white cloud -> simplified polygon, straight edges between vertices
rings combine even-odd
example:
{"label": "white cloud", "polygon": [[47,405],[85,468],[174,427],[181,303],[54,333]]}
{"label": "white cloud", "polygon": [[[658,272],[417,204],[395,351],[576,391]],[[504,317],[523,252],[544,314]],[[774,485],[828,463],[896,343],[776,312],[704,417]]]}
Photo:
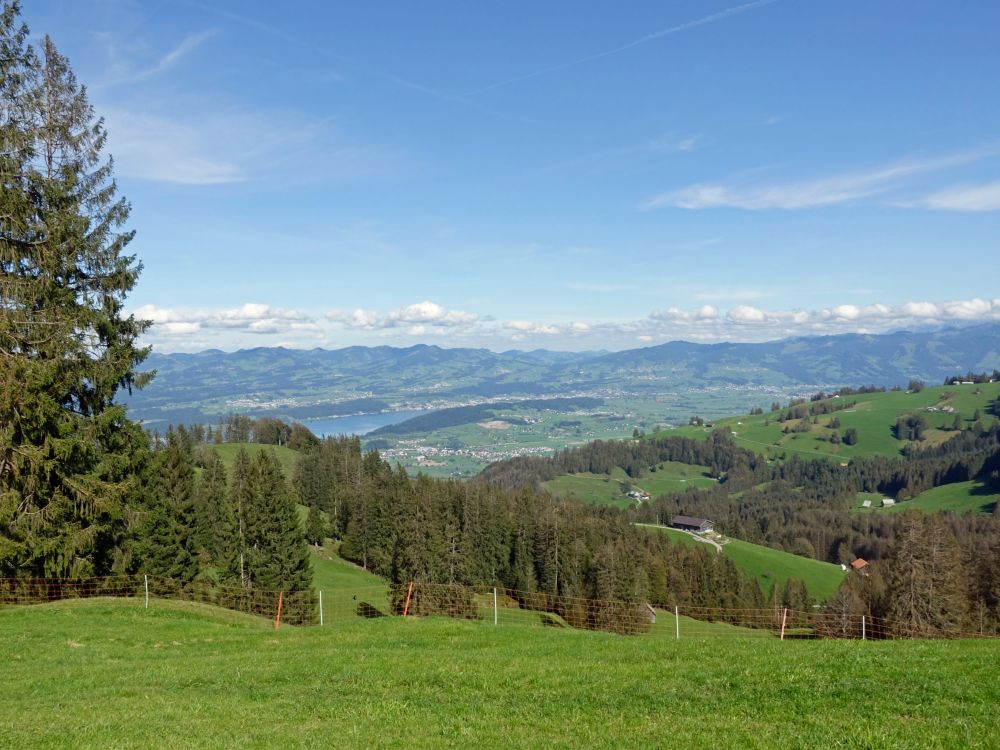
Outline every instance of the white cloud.
{"label": "white cloud", "polygon": [[972,185],[952,187],[930,195],[920,202],[923,207],[934,210],[970,212],[979,212],[1000,211],[1000,181],[981,185]]}
{"label": "white cloud", "polygon": [[764,322],[768,316],[763,310],[752,306],[744,305],[738,305],[727,312],[728,319],[736,323],[753,323]]}
{"label": "white cloud", "polygon": [[748,210],[782,209],[791,210],[826,206],[847,203],[881,194],[899,187],[907,177],[971,163],[995,154],[994,150],[930,158],[905,160],[873,169],[796,182],[747,186],[705,183],[692,185],[652,197],[641,205],[643,209],[675,208],[688,209],[733,208]]}
{"label": "white cloud", "polygon": [[129,75],[122,79],[110,82],[104,85],[128,84],[140,82],[161,74],[172,68],[184,58],[194,51],[215,34],[214,30],[187,36],[173,49],[158,60],[153,66]]}
{"label": "white cloud", "polygon": [[448,310],[437,304],[430,301],[419,302],[389,313],[389,318],[397,322],[406,323],[425,323],[440,326],[457,326],[472,323],[479,317],[474,314],[462,311]]}
{"label": "white cloud", "polygon": [[397,153],[352,142],[330,120],[320,120],[302,113],[260,112],[237,110],[221,107],[215,101],[202,101],[195,98],[167,110],[159,100],[149,101],[144,107],[131,101],[123,105],[101,104],[100,108],[107,120],[108,152],[115,157],[117,174],[147,181],[186,185],[216,185],[266,179],[274,183],[329,182],[372,178],[387,174],[397,175],[409,169]]}
{"label": "white cloud", "polygon": [[941,310],[941,306],[928,302],[907,302],[901,308],[901,313],[907,317],[918,318],[936,318],[940,316]]}
{"label": "white cloud", "polygon": [[307,315],[298,311],[256,303],[247,303],[237,308],[214,310],[196,310],[164,308],[149,304],[132,311],[137,318],[153,321],[153,332],[160,335],[173,336],[186,336],[200,332],[204,329],[223,329],[260,334],[281,333],[316,329],[315,322]]}
{"label": "white cloud", "polygon": [[233,308],[199,309],[171,308],[148,304],[133,311],[137,317],[154,321],[149,338],[178,350],[194,350],[212,345],[232,349],[235,342],[247,347],[263,337],[267,345],[292,342],[299,346],[331,346],[334,342],[368,344],[380,339],[398,346],[429,339],[461,340],[465,344],[500,348],[511,344],[574,349],[624,347],[628,341],[650,344],[677,339],[702,342],[771,340],[796,336],[837,334],[849,332],[874,333],[917,327],[984,322],[1000,322],[1000,298],[973,298],[942,301],[915,300],[893,305],[882,303],[859,304],[845,303],[819,309],[766,309],[741,303],[723,310],[709,304],[684,310],[676,306],[650,312],[646,318],[627,320],[550,322],[518,318],[504,320],[448,309],[434,302],[421,302],[386,312],[365,310],[331,311],[318,321],[306,312],[251,302]]}
{"label": "white cloud", "polygon": [[718,309],[711,305],[705,305],[691,310],[683,310],[676,307],[670,307],[665,310],[652,312],[649,316],[653,319],[668,321],[699,321],[712,320],[718,317],[719,314]]}
{"label": "white cloud", "polygon": [[468,326],[480,319],[477,314],[456,310],[450,310],[430,300],[405,306],[384,314],[374,311],[367,311],[360,308],[352,311],[335,309],[328,312],[326,318],[347,328],[367,330],[380,330],[399,327],[420,326],[425,333],[430,327],[455,327]]}
{"label": "white cloud", "polygon": [[105,110],[109,137],[109,151],[114,157],[117,172],[123,176],[152,181],[191,185],[208,185],[240,182],[246,177],[241,168],[234,162],[218,156],[218,152],[206,142],[202,129],[152,115],[140,114],[110,108]]}
{"label": "white cloud", "polygon": [[560,334],[560,328],[554,325],[538,323],[521,320],[511,320],[505,322],[502,326],[506,329],[515,331],[521,334],[540,334],[548,336]]}
{"label": "white cloud", "polygon": [[169,335],[186,335],[193,334],[201,330],[201,325],[197,322],[166,322],[162,324],[162,331]]}

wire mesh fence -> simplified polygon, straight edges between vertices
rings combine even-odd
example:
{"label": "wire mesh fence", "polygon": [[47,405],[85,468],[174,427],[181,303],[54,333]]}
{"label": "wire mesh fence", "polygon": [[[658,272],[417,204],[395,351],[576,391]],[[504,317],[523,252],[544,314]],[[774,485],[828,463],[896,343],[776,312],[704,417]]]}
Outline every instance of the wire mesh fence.
{"label": "wire mesh fence", "polygon": [[207,582],[183,583],[172,579],[141,575],[86,578],[16,578],[0,579],[0,607],[41,604],[68,600],[101,597],[124,598],[141,598],[146,607],[151,600],[172,600],[199,603],[254,615],[277,618],[280,603],[280,622],[295,625],[312,625],[318,623],[317,596],[313,590],[284,593],[253,588],[220,586]]}
{"label": "wire mesh fence", "polygon": [[0,607],[28,606],[67,600],[100,597],[141,600],[138,606],[153,607],[158,600],[193,602],[272,619],[276,625],[319,626],[386,617],[445,617],[479,622],[496,627],[542,627],[609,632],[624,635],[684,640],[692,638],[841,639],[871,640],[929,638],[996,638],[996,634],[895,622],[863,614],[802,611],[774,607],[759,609],[715,608],[590,599],[498,588],[416,582],[344,588],[336,590],[286,592],[217,585],[207,582],[186,583],[144,575],[97,578],[28,578],[0,579]]}

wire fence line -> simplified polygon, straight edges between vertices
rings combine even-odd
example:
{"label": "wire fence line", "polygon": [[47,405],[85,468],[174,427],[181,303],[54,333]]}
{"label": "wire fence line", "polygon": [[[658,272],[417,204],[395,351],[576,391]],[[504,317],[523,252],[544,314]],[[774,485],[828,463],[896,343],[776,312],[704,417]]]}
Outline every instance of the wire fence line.
{"label": "wire fence line", "polygon": [[683,606],[654,606],[644,602],[585,599],[506,589],[417,582],[350,587],[334,590],[287,592],[220,586],[204,582],[184,584],[174,580],[141,574],[99,578],[22,578],[0,579],[0,608],[36,605],[60,601],[101,597],[139,600],[139,606],[152,607],[158,599],[199,603],[272,619],[275,625],[328,626],[351,621],[389,617],[445,617],[475,621],[496,627],[545,627],[601,631],[641,637],[680,639],[694,638],[835,639],[877,640],[894,639],[958,639],[995,638],[997,634],[914,626],[861,614],[798,611],[785,608],[742,609]]}

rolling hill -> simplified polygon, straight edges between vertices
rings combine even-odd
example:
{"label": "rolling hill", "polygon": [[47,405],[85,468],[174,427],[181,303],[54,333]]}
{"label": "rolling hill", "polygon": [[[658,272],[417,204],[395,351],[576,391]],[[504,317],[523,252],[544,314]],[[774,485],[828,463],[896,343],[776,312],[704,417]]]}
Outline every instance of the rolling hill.
{"label": "rolling hill", "polygon": [[[786,457],[793,454],[805,457],[819,457],[847,460],[854,457],[879,456],[899,456],[908,445],[927,446],[939,444],[956,435],[956,417],[961,429],[971,427],[978,412],[981,425],[987,426],[998,419],[990,413],[991,406],[1000,396],[1000,382],[992,383],[927,387],[918,392],[894,391],[848,395],[812,403],[818,406],[827,405],[831,412],[803,419],[784,419],[788,409],[754,415],[727,417],[702,426],[684,426],[659,435],[670,434],[704,439],[716,428],[729,429],[737,445],[772,458]],[[907,414],[925,418],[927,427],[922,440],[897,439],[894,430],[897,420]],[[855,445],[830,441],[835,431],[840,438],[851,428],[857,430],[858,440]]]}

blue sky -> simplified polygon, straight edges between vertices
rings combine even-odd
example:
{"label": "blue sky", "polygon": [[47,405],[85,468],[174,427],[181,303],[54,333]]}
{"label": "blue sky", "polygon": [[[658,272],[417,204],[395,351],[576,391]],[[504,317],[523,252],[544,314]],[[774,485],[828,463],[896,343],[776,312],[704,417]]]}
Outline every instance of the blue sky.
{"label": "blue sky", "polygon": [[1000,44],[1000,3],[985,1],[774,0],[770,1],[349,3],[182,0],[31,0],[23,13],[35,36],[48,32],[71,62],[108,127],[120,190],[132,201],[133,246],[146,268],[129,301],[130,309],[156,322],[148,338],[161,351],[282,345],[298,347],[429,343],[492,348],[623,349],[677,339],[755,341],[802,334],[884,330],[1000,320]]}

